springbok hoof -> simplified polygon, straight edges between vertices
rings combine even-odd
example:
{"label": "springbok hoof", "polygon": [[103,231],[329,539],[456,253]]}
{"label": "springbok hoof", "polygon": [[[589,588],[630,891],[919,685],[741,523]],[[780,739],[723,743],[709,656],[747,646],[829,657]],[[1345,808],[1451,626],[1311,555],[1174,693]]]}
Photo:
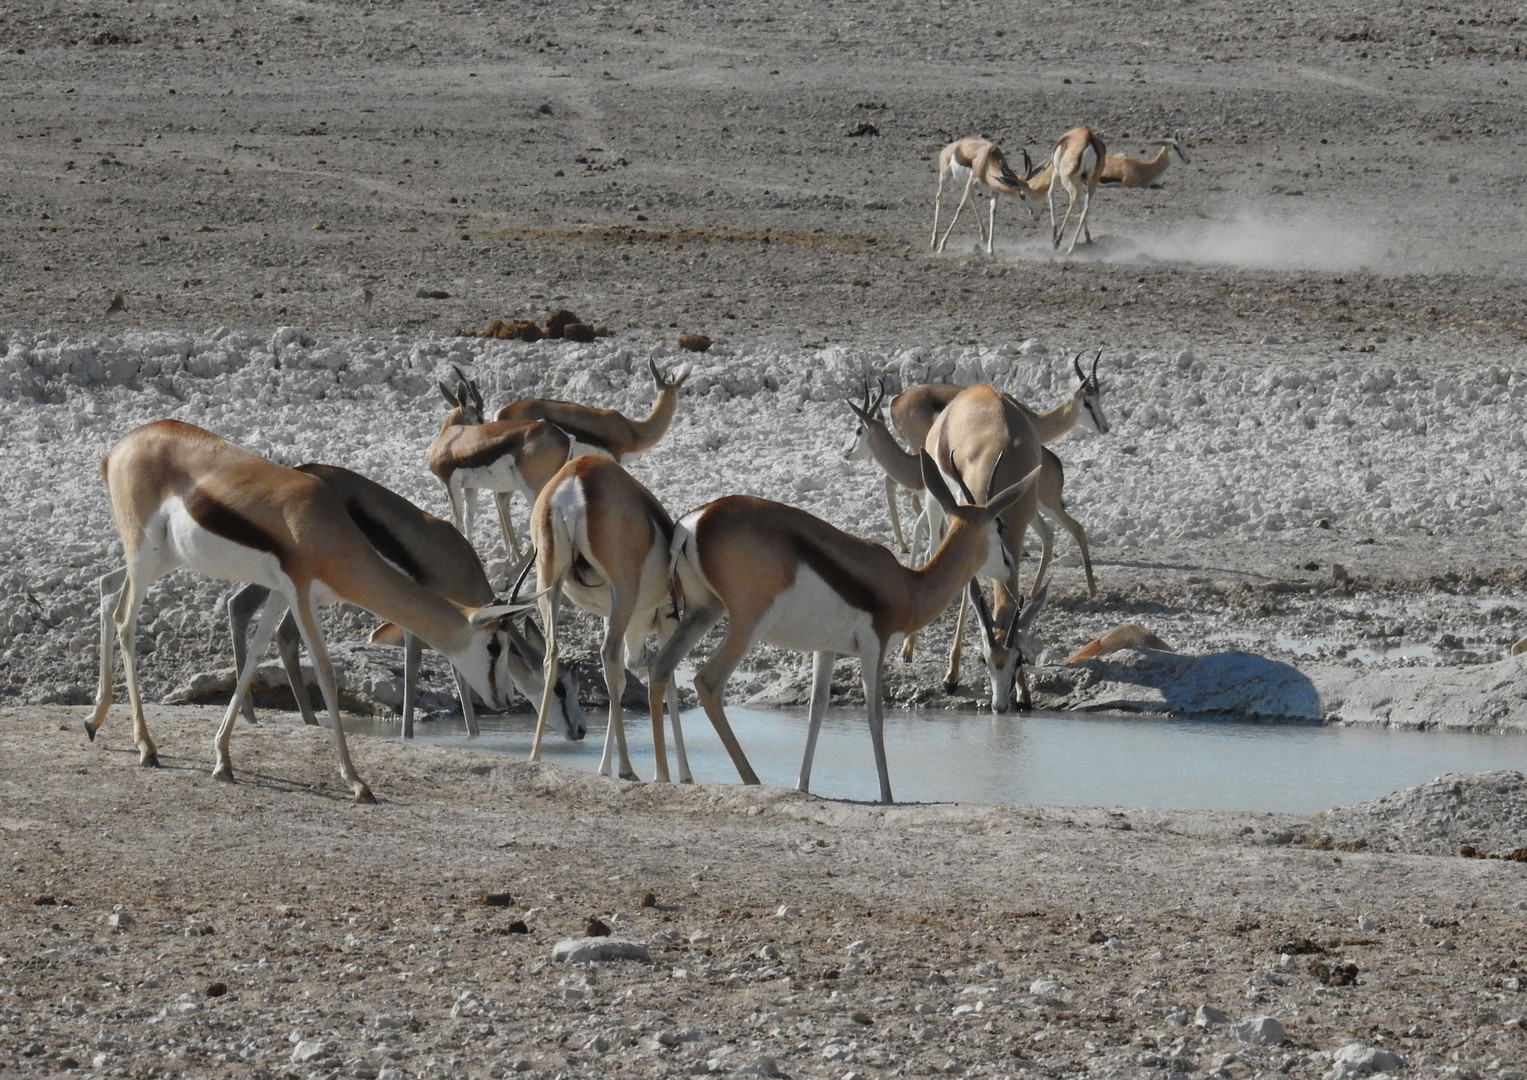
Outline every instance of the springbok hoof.
{"label": "springbok hoof", "polygon": [[945,680],[943,684],[946,693],[952,694],[957,690],[959,685],[957,681]]}
{"label": "springbok hoof", "polygon": [[622,780],[634,782],[640,782],[640,777],[632,770],[621,772],[620,779]]}
{"label": "springbok hoof", "polygon": [[231,769],[217,768],[212,774],[214,779],[220,782],[231,783],[235,782],[235,778]]}
{"label": "springbok hoof", "polygon": [[355,789],[354,802],[358,804],[376,804],[376,799],[368,787],[362,783]]}
{"label": "springbok hoof", "polygon": [[94,742],[96,736],[97,730],[91,723],[89,720],[83,721],[83,726],[90,742]]}
{"label": "springbok hoof", "polygon": [[156,754],[150,754],[140,759],[140,767],[145,768],[156,768],[160,767],[160,762]]}

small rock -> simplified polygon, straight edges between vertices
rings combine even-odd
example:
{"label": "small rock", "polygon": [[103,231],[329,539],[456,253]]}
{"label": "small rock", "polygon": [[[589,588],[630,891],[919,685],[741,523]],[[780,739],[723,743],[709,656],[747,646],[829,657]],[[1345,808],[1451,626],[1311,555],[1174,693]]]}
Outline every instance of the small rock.
{"label": "small rock", "polygon": [[680,335],[677,340],[678,347],[693,352],[706,352],[714,342],[707,335],[691,333]]}
{"label": "small rock", "polygon": [[1194,1020],[1195,1025],[1206,1028],[1224,1025],[1230,1022],[1228,1014],[1216,1008],[1206,1005],[1200,1005],[1195,1015]]}
{"label": "small rock", "polygon": [[478,901],[483,905],[493,907],[507,907],[513,905],[513,896],[507,892],[490,892],[482,895]]}
{"label": "small rock", "polygon": [[1233,1025],[1232,1032],[1237,1041],[1250,1044],[1274,1046],[1281,1045],[1286,1041],[1285,1029],[1281,1022],[1270,1016],[1257,1016],[1242,1019]]}
{"label": "small rock", "polygon": [[228,991],[227,983],[217,981],[208,985],[204,991],[205,996],[210,997],[220,997],[226,995]]}
{"label": "small rock", "polygon": [[850,955],[861,955],[869,952],[872,947],[868,941],[862,939],[853,941],[843,950]]}
{"label": "small rock", "polygon": [[644,943],[612,937],[586,937],[562,940],[553,947],[553,958],[559,962],[582,963],[618,960],[636,960],[651,963],[649,948]]}
{"label": "small rock", "polygon": [[434,288],[422,287],[416,291],[416,298],[440,300],[449,299],[451,294],[446,290]]}
{"label": "small rock", "polygon": [[333,1055],[333,1049],[326,1043],[319,1040],[303,1040],[296,1044],[289,1060],[294,1063],[305,1063]]}
{"label": "small rock", "polygon": [[746,1076],[757,1076],[773,1078],[785,1078],[786,1076],[772,1057],[763,1056],[750,1065],[739,1067],[733,1075]]}
{"label": "small rock", "polygon": [[1365,913],[1358,917],[1357,924],[1359,930],[1366,932],[1375,931],[1378,927],[1378,923]]}
{"label": "small rock", "polygon": [[794,917],[799,915],[799,909],[789,905],[782,905],[775,911],[775,917],[780,918]]}
{"label": "small rock", "polygon": [[604,922],[596,917],[591,917],[585,921],[584,932],[586,937],[609,937],[612,929]]}
{"label": "small rock", "polygon": [[1029,991],[1032,996],[1057,996],[1066,990],[1065,984],[1056,979],[1043,978],[1032,981]]}
{"label": "small rock", "polygon": [[638,905],[643,908],[655,908],[657,905],[657,899],[654,892],[648,891],[642,894]]}
{"label": "small rock", "polygon": [[1385,1072],[1404,1067],[1405,1061],[1401,1055],[1392,1051],[1376,1048],[1360,1043],[1351,1043],[1337,1050],[1333,1056],[1333,1069],[1325,1075],[1335,1080],[1350,1077]]}

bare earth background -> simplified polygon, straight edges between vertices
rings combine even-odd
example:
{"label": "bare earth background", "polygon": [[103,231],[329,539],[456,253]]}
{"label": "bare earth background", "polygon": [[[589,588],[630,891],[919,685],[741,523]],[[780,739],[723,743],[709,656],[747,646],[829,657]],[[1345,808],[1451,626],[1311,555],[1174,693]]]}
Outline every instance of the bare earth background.
{"label": "bare earth background", "polygon": [[[10,884],[0,891],[0,1061],[25,1076],[637,1076],[724,1072],[796,1076],[1523,1075],[1523,864],[1450,858],[1465,842],[1491,854],[1527,846],[1527,799],[1519,773],[1458,777],[1315,818],[950,806],[873,808],[727,785],[684,791],[625,785],[475,754],[367,740],[353,749],[382,806],[344,802],[324,733],[278,719],[236,733],[237,786],[210,781],[211,707],[151,709],[167,769],[138,770],[121,710],[93,747],[78,728],[94,681],[94,579],[118,558],[94,464],[136,422],[176,414],[287,462],[319,457],[366,470],[438,511],[443,501],[419,466],[440,411],[432,383],[452,361],[472,366],[494,398],[548,391],[643,411],[646,356],[675,363],[678,332],[712,335],[672,433],[636,470],[676,513],[732,489],[792,500],[866,535],[887,536],[873,472],[839,463],[846,396],[861,376],[990,378],[1043,405],[1063,392],[1071,352],[1104,347],[1114,434],[1061,442],[1072,506],[1093,534],[1102,595],[1087,602],[1069,554],[1045,632],[1057,656],[1118,622],[1143,621],[1194,658],[1231,648],[1295,670],[1319,693],[1312,720],[1522,728],[1519,659],[1527,320],[1523,308],[1522,13],[1509,5],[1074,4],[1011,11],[979,4],[743,5],[167,3],[0,6],[0,314],[4,535],[0,535],[0,829]],[[971,131],[1036,152],[1082,121],[1127,154],[1180,131],[1192,157],[1151,190],[1099,193],[1090,250],[1059,260],[1016,203],[998,208],[996,258],[977,257],[968,216],[943,257],[926,254],[937,149]],[[177,579],[157,592],[142,665],[153,700],[224,662],[215,588]],[[614,334],[584,350],[455,339],[454,331],[566,305]],[[1120,702],[1139,671],[1044,669],[1052,703],[1157,706],[1193,681]],[[652,958],[589,967],[552,962],[551,945],[598,915]],[[1245,1042],[1202,1007],[1280,1022],[1286,1042]],[[387,665],[354,650],[356,698],[386,701]],[[927,660],[896,673],[895,698],[938,705]],[[1289,697],[1252,691],[1234,707],[1290,718]],[[780,680],[776,653],[739,677],[755,691]],[[337,636],[367,620],[334,615]]]}

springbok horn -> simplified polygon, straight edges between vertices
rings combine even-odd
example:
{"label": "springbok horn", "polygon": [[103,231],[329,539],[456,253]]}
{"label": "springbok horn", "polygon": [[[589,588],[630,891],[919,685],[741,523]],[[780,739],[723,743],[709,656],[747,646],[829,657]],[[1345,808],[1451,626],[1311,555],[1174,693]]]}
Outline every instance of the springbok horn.
{"label": "springbok horn", "polygon": [[1080,365],[1080,357],[1083,353],[1079,352],[1073,359],[1074,370],[1079,381],[1085,381],[1086,377]]}
{"label": "springbok horn", "polygon": [[1103,351],[1101,347],[1097,351],[1092,365],[1091,374],[1091,380],[1095,383],[1097,379],[1097,368]]}
{"label": "springbok horn", "polygon": [[996,641],[993,632],[992,617],[978,581],[973,578],[968,585],[970,599],[978,621],[988,641]]}

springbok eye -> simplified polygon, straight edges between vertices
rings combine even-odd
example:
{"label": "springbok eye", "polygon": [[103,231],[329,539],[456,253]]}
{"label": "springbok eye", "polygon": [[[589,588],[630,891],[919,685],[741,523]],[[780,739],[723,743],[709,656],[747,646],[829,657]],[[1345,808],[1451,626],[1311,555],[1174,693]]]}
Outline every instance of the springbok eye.
{"label": "springbok eye", "polygon": [[503,644],[496,633],[488,639],[487,646],[487,650],[490,660],[496,662],[502,653],[503,649]]}

